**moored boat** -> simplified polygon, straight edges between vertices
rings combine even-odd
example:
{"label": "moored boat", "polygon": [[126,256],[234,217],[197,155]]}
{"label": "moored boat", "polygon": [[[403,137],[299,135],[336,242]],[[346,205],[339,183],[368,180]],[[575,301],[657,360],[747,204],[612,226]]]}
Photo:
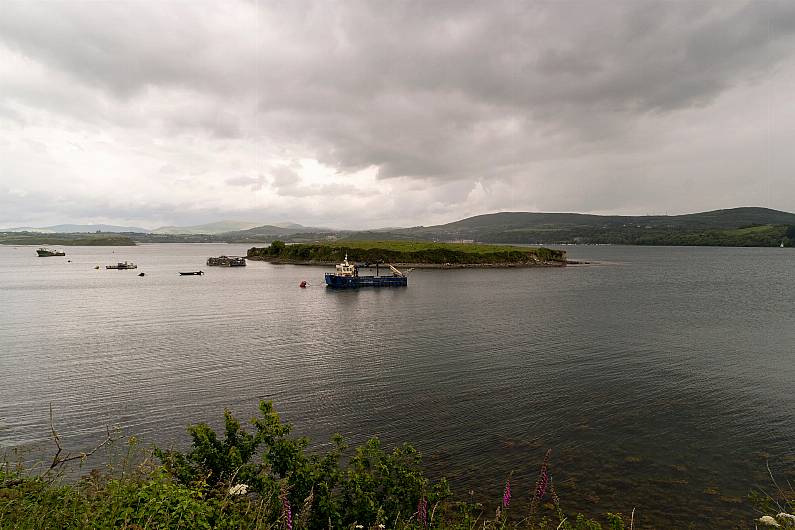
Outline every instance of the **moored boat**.
{"label": "moored boat", "polygon": [[349,263],[346,255],[344,261],[336,266],[336,273],[325,273],[325,281],[328,287],[337,288],[382,287],[403,287],[407,286],[407,275],[409,271],[403,272],[391,265],[388,266],[392,272],[392,276],[360,276],[356,264]]}
{"label": "moored boat", "polygon": [[63,251],[56,250],[44,248],[40,248],[36,251],[39,257],[65,256],[65,252]]}
{"label": "moored boat", "polygon": [[179,275],[183,276],[196,275],[202,275],[205,273],[202,271],[190,271],[186,272],[179,272]]}
{"label": "moored boat", "polygon": [[246,266],[246,258],[237,256],[227,256],[223,255],[218,257],[211,257],[207,259],[207,266],[218,266],[235,267]]}
{"label": "moored boat", "polygon": [[125,262],[119,262],[114,265],[107,265],[105,269],[120,270],[124,270],[137,269],[137,265],[131,262],[123,261]]}

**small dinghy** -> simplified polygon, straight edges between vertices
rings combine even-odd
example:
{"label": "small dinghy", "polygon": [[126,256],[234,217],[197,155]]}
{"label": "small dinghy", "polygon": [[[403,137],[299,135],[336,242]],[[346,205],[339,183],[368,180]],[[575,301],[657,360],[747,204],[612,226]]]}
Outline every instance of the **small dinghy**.
{"label": "small dinghy", "polygon": [[146,273],[142,272],[138,274],[139,277],[143,277],[146,275],[144,274]]}
{"label": "small dinghy", "polygon": [[179,272],[179,275],[185,276],[194,275],[202,275],[204,274],[203,271],[191,271],[187,272]]}

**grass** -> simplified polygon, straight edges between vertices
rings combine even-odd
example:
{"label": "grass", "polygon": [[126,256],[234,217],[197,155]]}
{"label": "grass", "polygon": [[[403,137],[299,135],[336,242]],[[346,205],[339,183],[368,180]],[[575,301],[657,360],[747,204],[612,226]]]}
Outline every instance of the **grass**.
{"label": "grass", "polygon": [[524,252],[535,249],[532,247],[509,245],[498,245],[467,243],[449,243],[414,241],[350,241],[344,240],[338,242],[326,243],[327,246],[334,248],[346,248],[369,249],[377,248],[399,252],[416,252],[432,250],[447,250],[469,254],[491,254],[497,252],[509,252],[513,251]]}

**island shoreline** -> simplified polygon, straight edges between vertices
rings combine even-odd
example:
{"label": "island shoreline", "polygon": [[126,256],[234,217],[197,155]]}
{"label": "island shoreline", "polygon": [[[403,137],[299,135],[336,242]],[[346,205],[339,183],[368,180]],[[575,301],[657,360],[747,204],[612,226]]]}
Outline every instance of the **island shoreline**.
{"label": "island shoreline", "polygon": [[[473,269],[477,268],[492,269],[519,268],[556,268],[565,267],[568,265],[576,265],[583,264],[583,262],[573,262],[554,261],[550,262],[515,262],[479,263],[411,263],[395,262],[390,264],[397,267],[420,269]],[[279,265],[298,265],[328,267],[334,267],[337,262],[329,261],[301,260],[288,260],[275,258],[256,256],[250,256],[246,259],[253,261],[261,261]],[[388,270],[388,264],[379,264],[379,267]],[[366,267],[360,265],[359,268],[375,268],[374,266]]]}

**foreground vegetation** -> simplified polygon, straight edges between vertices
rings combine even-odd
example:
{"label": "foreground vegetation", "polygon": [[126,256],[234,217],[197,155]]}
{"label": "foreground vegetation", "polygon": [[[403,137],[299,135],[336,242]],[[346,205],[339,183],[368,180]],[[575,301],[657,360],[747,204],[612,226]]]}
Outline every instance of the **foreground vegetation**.
{"label": "foreground vegetation", "polygon": [[[447,528],[620,529],[625,527],[625,517],[607,513],[601,522],[580,516],[565,517],[548,469],[549,451],[541,465],[535,488],[525,495],[513,495],[509,477],[502,492],[496,492],[492,506],[454,500],[446,480],[431,481],[422,471],[420,454],[409,444],[386,451],[375,437],[352,451],[340,436],[334,436],[327,451],[309,451],[309,439],[290,437],[291,426],[282,421],[270,402],[261,402],[259,416],[251,420],[252,429],[247,429],[226,410],[222,437],[204,423],[189,428],[193,446],[186,453],[156,448],[150,452],[139,450],[133,437],[128,441],[126,457],[103,472],[95,471],[77,482],[62,481],[58,471],[67,458],[55,459],[49,471],[35,476],[7,463],[0,471],[0,527],[25,529],[72,528],[251,528],[266,529],[387,528],[394,529]],[[523,509],[516,509],[518,500],[526,501]]]}
{"label": "foreground vegetation", "polygon": [[407,241],[348,241],[321,243],[285,245],[282,241],[274,241],[270,246],[261,248],[254,247],[248,250],[247,258],[298,262],[339,263],[347,255],[349,260],[354,262],[383,263],[434,264],[438,265],[451,264],[492,265],[504,264],[517,265],[537,265],[548,264],[559,265],[565,263],[565,252],[541,247],[537,248],[472,244],[445,243]]}
{"label": "foreground vegetation", "polygon": [[112,233],[76,233],[72,234],[64,233],[13,232],[0,232],[0,244],[11,245],[35,245],[80,246],[133,246],[136,244],[129,236]]}
{"label": "foreground vegetation", "polygon": [[[597,520],[580,515],[568,516],[556,492],[549,466],[551,451],[541,461],[534,487],[527,492],[512,491],[510,475],[501,491],[494,492],[493,502],[484,504],[456,499],[444,478],[433,482],[423,473],[420,454],[408,443],[387,451],[375,437],[353,450],[337,434],[325,450],[309,450],[309,439],[290,436],[292,426],[282,421],[270,402],[260,402],[259,414],[246,428],[227,410],[221,436],[205,423],[188,427],[192,442],[188,452],[140,448],[134,437],[127,440],[120,458],[118,445],[104,470],[94,470],[80,480],[64,481],[64,466],[70,462],[84,462],[94,454],[62,455],[59,435],[52,429],[58,450],[47,471],[39,472],[6,462],[0,466],[0,528],[35,529],[120,528],[134,530],[153,528],[279,529],[294,530],[339,528],[358,529],[538,529],[589,530],[635,528],[635,514],[605,514]],[[760,515],[753,524],[759,527],[795,527],[795,489],[777,487],[774,494],[758,491],[751,496]],[[114,440],[110,433],[99,449]]]}

